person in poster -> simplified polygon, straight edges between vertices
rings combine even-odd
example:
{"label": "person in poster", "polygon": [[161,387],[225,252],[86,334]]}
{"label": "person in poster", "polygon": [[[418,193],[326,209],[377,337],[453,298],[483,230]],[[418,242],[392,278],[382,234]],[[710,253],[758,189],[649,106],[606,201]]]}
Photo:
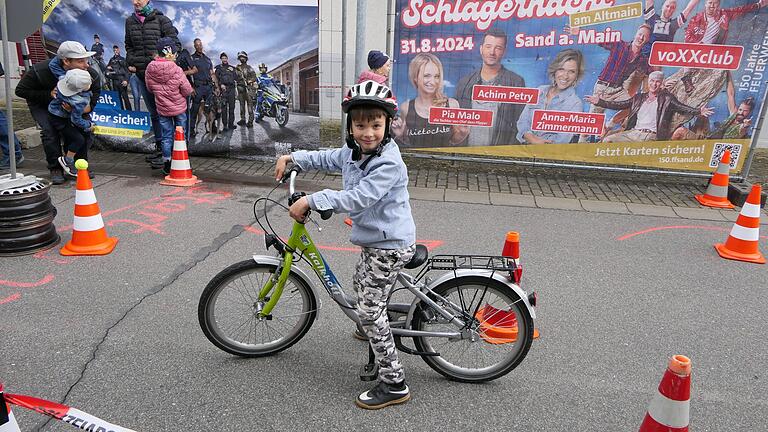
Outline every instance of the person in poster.
{"label": "person in poster", "polygon": [[[707,104],[712,99],[726,86],[726,90],[729,106],[735,105],[735,88],[729,71],[722,69],[682,68],[665,81],[665,87],[682,102],[692,106],[699,106]],[[732,21],[746,14],[754,13],[768,4],[768,0],[764,0],[738,7],[722,9],[720,5],[720,0],[706,0],[704,10],[693,17],[687,27],[685,33],[685,43],[715,44],[725,44],[727,39],[729,27]],[[690,116],[679,115],[672,118],[675,123],[680,124],[690,120]]]}
{"label": "person in poster", "polygon": [[483,35],[480,47],[480,54],[483,63],[481,68],[460,79],[456,87],[456,97],[461,108],[485,110],[493,111],[493,127],[474,127],[470,128],[467,145],[472,146],[504,145],[519,144],[517,137],[517,122],[523,110],[522,105],[506,103],[473,101],[472,94],[474,85],[482,85],[516,87],[525,87],[525,81],[521,76],[505,68],[501,63],[507,48],[507,35],[503,30],[496,28],[491,28]]}
{"label": "person in poster", "polygon": [[674,114],[679,113],[709,117],[715,110],[705,106],[698,108],[687,106],[676,99],[672,94],[662,87],[664,76],[662,71],[656,71],[649,75],[648,84],[649,92],[640,92],[631,98],[621,101],[612,101],[606,100],[596,95],[586,96],[585,100],[604,109],[620,110],[629,109],[626,130],[606,137],[603,142],[641,142],[657,140],[664,141],[670,139],[674,129],[671,119]]}
{"label": "person in poster", "polygon": [[731,110],[731,115],[716,128],[708,137],[711,139],[742,139],[748,137],[751,126],[751,117],[755,104],[755,99],[752,97],[747,97],[741,102],[736,110]]}
{"label": "person in poster", "polygon": [[566,49],[559,52],[548,65],[547,72],[551,84],[544,85],[539,87],[539,103],[526,105],[517,123],[518,134],[517,138],[520,143],[536,144],[569,143],[575,135],[569,133],[543,132],[532,131],[533,112],[537,109],[572,112],[583,112],[583,103],[575,91],[575,87],[584,75],[584,58],[580,50]]}
{"label": "person in poster", "polygon": [[220,88],[224,104],[222,108],[222,115],[224,128],[231,130],[236,129],[234,115],[237,84],[237,70],[228,63],[228,55],[222,51],[220,58],[221,63],[215,67],[215,76]]}
{"label": "person in poster", "polygon": [[[648,72],[648,56],[643,54],[643,48],[648,43],[651,33],[651,27],[647,24],[643,24],[638,27],[631,42],[620,41],[614,42],[605,42],[597,45],[609,51],[609,56],[593,88],[593,95],[599,95],[603,101],[622,101],[630,99],[631,95],[625,86],[627,81],[639,80]],[[605,111],[602,105],[593,104],[589,113],[601,113]],[[589,135],[581,135],[579,142],[585,142],[589,141]],[[572,34],[578,34],[579,29],[575,27],[567,28]],[[634,73],[634,79],[629,79]]]}
{"label": "person in poster", "polygon": [[443,91],[444,82],[443,65],[435,55],[430,53],[420,53],[413,58],[409,65],[409,76],[411,83],[417,91],[417,97],[400,103],[399,116],[392,122],[392,131],[395,136],[404,146],[418,148],[441,147],[459,144],[466,139],[470,127],[455,125],[429,124],[429,112],[431,107],[445,107],[458,108],[459,104],[456,99],[446,97]]}
{"label": "person in poster", "polygon": [[665,0],[661,9],[661,14],[656,12],[653,0],[646,0],[646,8],[643,15],[646,23],[651,29],[651,33],[649,43],[643,46],[643,53],[646,57],[650,56],[652,44],[657,41],[666,42],[673,42],[676,32],[682,27],[698,4],[700,0],[690,0],[683,12],[673,18],[674,14],[677,9],[677,0]]}
{"label": "person in poster", "polygon": [[126,110],[132,110],[131,104],[128,94],[129,76],[128,67],[125,59],[121,54],[119,45],[113,45],[113,56],[107,65],[107,76],[110,80],[112,89],[119,92],[120,98],[123,104],[122,108]]}

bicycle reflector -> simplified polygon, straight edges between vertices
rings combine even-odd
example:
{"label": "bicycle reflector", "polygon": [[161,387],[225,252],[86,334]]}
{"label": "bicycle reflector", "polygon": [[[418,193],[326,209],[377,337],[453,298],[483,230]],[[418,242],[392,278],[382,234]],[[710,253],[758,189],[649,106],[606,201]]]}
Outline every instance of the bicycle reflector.
{"label": "bicycle reflector", "polygon": [[502,256],[506,258],[519,259],[519,233],[514,231],[509,231],[506,235],[506,237],[502,253]]}

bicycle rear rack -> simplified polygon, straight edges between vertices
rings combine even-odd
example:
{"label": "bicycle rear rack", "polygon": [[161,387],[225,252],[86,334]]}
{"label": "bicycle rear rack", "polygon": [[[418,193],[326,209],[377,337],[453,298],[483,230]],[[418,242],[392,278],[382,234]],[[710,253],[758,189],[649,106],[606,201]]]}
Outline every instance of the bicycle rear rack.
{"label": "bicycle rear rack", "polygon": [[501,256],[479,255],[436,255],[429,258],[416,277],[417,282],[430,271],[455,271],[459,269],[477,269],[509,273],[515,282],[519,284],[522,268],[515,260]]}

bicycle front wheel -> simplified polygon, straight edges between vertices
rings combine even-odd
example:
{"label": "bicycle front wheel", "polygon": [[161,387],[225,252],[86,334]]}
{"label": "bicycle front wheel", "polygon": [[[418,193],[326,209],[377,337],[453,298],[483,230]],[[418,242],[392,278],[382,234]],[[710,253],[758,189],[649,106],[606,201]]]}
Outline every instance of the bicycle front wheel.
{"label": "bicycle front wheel", "polygon": [[452,323],[448,322],[428,305],[421,302],[412,319],[412,328],[416,330],[440,332],[462,330],[463,336],[454,340],[434,337],[414,337],[414,345],[418,351],[439,353],[439,356],[422,356],[423,360],[434,370],[453,380],[464,382],[486,382],[503,376],[515,368],[526,356],[533,339],[533,320],[527,308],[518,294],[506,284],[491,278],[478,276],[468,276],[448,280],[433,288],[434,293],[446,300],[437,298],[437,303],[449,310],[448,301],[463,310],[466,317],[472,317],[464,329],[459,329]]}
{"label": "bicycle front wheel", "polygon": [[274,274],[277,269],[276,265],[262,264],[250,260],[234,264],[220,272],[208,283],[201,296],[198,308],[199,323],[204,334],[215,346],[229,353],[244,357],[259,357],[277,353],[295,344],[307,333],[316,318],[317,308],[317,300],[311,288],[298,276],[293,272],[289,275],[280,298],[269,317],[260,317],[259,313],[269,298],[258,299],[259,292]]}

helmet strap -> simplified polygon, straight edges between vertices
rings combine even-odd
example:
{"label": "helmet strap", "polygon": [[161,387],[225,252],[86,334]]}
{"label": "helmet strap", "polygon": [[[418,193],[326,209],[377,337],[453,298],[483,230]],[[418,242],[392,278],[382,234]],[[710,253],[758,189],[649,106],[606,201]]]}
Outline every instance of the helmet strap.
{"label": "helmet strap", "polygon": [[368,152],[364,152],[360,146],[353,137],[352,130],[352,123],[351,116],[347,115],[347,133],[345,139],[346,146],[352,149],[352,160],[357,161],[361,159],[363,155],[370,155],[370,156],[361,167],[363,170],[372,157],[380,156],[383,150],[384,145],[390,140],[390,126],[393,118],[388,117],[386,121],[384,135],[382,140],[376,148],[375,150]]}

